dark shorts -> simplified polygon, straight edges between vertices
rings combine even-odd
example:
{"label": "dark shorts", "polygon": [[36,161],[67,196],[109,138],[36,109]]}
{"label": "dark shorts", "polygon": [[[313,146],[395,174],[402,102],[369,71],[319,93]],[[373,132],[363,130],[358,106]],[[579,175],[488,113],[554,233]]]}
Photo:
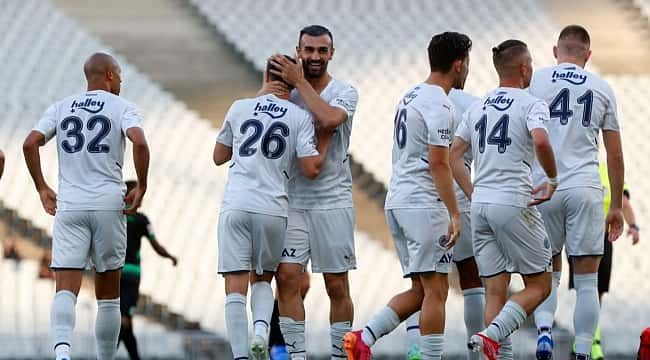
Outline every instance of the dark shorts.
{"label": "dark shorts", "polygon": [[[604,254],[601,260],[598,271],[598,289],[599,293],[605,293],[609,291],[610,282],[612,266],[613,250],[612,243],[608,239],[608,234],[606,231],[604,238]],[[570,276],[569,281],[569,288],[572,289],[574,288],[573,277],[573,266],[571,261],[569,261]]]}
{"label": "dark shorts", "polygon": [[140,276],[136,275],[128,274],[122,274],[120,282],[120,307],[122,316],[132,317],[135,312],[139,296],[139,292]]}

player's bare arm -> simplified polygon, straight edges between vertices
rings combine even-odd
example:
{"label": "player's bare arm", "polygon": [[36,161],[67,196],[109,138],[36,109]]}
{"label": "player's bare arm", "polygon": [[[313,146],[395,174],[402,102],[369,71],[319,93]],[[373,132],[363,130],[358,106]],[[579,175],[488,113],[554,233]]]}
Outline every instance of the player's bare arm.
{"label": "player's bare arm", "polygon": [[450,164],[454,178],[462,190],[470,201],[473,190],[471,178],[464,163],[464,155],[471,145],[458,137],[456,137],[452,145],[450,152]]}
{"label": "player's bare arm", "polygon": [[217,142],[215,145],[213,152],[213,160],[216,165],[219,166],[231,160],[232,156],[232,147],[225,145],[221,143]]}
{"label": "player's bare arm", "polygon": [[606,218],[606,226],[609,232],[609,241],[615,241],[622,234],[623,228],[623,221],[622,204],[624,177],[624,163],[620,133],[617,131],[603,129],[603,142],[606,150],[607,156],[608,175],[610,184],[611,198],[610,208]]}
{"label": "player's bare arm", "polygon": [[172,262],[173,266],[177,266],[177,258],[170,254],[155,238],[156,237],[148,237],[149,240],[152,247],[156,253],[162,257],[170,259]]}
{"label": "player's bare arm", "polygon": [[549,200],[553,194],[558,184],[556,179],[557,175],[557,169],[553,150],[546,129],[536,128],[531,131],[531,134],[537,159],[548,177],[549,181],[539,186],[533,190],[534,199],[529,202],[527,206],[532,206],[537,205]]}
{"label": "player's bare arm", "polygon": [[348,116],[346,112],[342,109],[328,104],[304,77],[303,70],[302,60],[298,59],[297,63],[293,63],[281,55],[274,55],[271,60],[274,65],[281,69],[281,71],[273,70],[269,70],[274,74],[280,76],[296,88],[309,111],[313,114],[318,125],[323,128],[334,129],[347,120]]}
{"label": "player's bare arm", "polygon": [[1,179],[4,171],[5,157],[4,153],[0,150],[0,177]]}
{"label": "player's bare arm", "polygon": [[632,236],[632,244],[637,245],[640,239],[639,234],[639,228],[636,222],[636,217],[628,196],[624,194],[622,203],[623,203],[622,211],[623,213],[624,219],[628,226],[627,236]]}
{"label": "player's bare arm", "polygon": [[42,171],[39,148],[45,144],[46,140],[44,135],[37,131],[31,131],[25,140],[23,146],[23,151],[27,167],[40,197],[43,206],[46,212],[51,215],[55,215],[56,209],[56,193],[49,187],[44,178]]}
{"label": "player's bare arm", "polygon": [[150,159],[149,148],[143,130],[138,127],[127,128],[126,135],[133,145],[133,159],[137,177],[137,186],[125,196],[125,203],[130,204],[129,208],[125,209],[125,214],[134,214],[140,206],[144,195],[147,189],[149,163]]}
{"label": "player's bare arm", "polygon": [[306,177],[313,180],[319,175],[325,160],[328,148],[332,138],[332,131],[327,129],[320,129],[315,132],[318,138],[317,149],[320,155],[301,158],[299,159],[300,163],[301,173]]}
{"label": "player's bare arm", "polygon": [[434,146],[430,145],[428,157],[429,161],[429,168],[434,182],[439,195],[446,207],[450,216],[450,220],[448,236],[446,247],[451,248],[455,243],[460,232],[460,212],[454,191],[452,173],[449,161],[449,150],[447,146]]}

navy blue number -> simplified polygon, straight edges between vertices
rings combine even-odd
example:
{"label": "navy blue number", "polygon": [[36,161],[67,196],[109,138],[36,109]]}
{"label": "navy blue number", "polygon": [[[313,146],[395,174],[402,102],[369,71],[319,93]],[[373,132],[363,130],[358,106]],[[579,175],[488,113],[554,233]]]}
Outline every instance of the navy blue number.
{"label": "navy blue number", "polygon": [[[286,141],[284,138],[289,136],[289,128],[286,124],[279,122],[275,122],[270,125],[268,129],[264,134],[261,143],[262,154],[269,159],[276,159],[281,157],[284,153],[286,149]],[[243,122],[240,128],[240,134],[246,134],[249,128],[253,127],[253,132],[242,144],[239,150],[239,155],[243,157],[253,156],[257,151],[254,146],[262,136],[264,129],[263,123],[256,119],[249,119]]]}
{"label": "navy blue number", "polygon": [[570,108],[570,100],[569,98],[570,92],[568,88],[563,88],[554,99],[549,106],[550,112],[550,118],[560,118],[560,124],[565,125],[568,123],[569,119],[573,114],[573,112]]}
{"label": "navy blue number", "polygon": [[[570,93],[568,88],[563,88],[554,99],[549,106],[550,110],[550,117],[555,118],[560,117],[560,125],[567,125],[570,117],[573,116],[573,112],[570,108]],[[583,110],[582,125],[585,127],[589,127],[591,122],[591,118],[593,99],[593,93],[591,90],[587,90],[584,94],[576,99],[578,104],[583,104],[584,106]]]}
{"label": "navy blue number", "polygon": [[[507,146],[511,145],[512,141],[508,136],[509,118],[508,114],[504,114],[495,124],[487,137],[487,144],[492,145],[497,145],[497,149],[499,153],[505,153],[507,149]],[[475,125],[475,130],[479,132],[479,152],[484,153],[486,144],[487,122],[487,116],[485,113]]]}
{"label": "navy blue number", "polygon": [[589,127],[591,122],[591,118],[593,99],[593,93],[591,90],[587,90],[583,95],[577,98],[577,104],[584,104],[582,124],[585,127]]}
{"label": "navy blue number", "polygon": [[491,145],[497,145],[497,149],[499,153],[505,153],[507,148],[512,142],[511,138],[508,137],[509,117],[507,114],[504,114],[497,122],[492,129],[487,139],[487,143]]}
{"label": "navy blue number", "polygon": [[74,116],[71,116],[64,118],[60,125],[61,126],[61,130],[66,131],[66,136],[69,138],[74,138],[74,144],[72,144],[67,140],[62,141],[61,146],[64,151],[68,153],[75,153],[81,150],[85,141],[85,138],[82,132],[83,128],[83,124],[82,120],[78,117]]}
{"label": "navy blue number", "polygon": [[241,124],[240,131],[241,134],[246,134],[249,128],[253,127],[253,132],[242,144],[239,150],[239,155],[243,157],[253,156],[258,150],[252,147],[260,138],[262,134],[263,128],[263,124],[259,120],[255,119],[248,119]]}
{"label": "navy blue number", "polygon": [[395,139],[399,149],[403,149],[405,147],[407,138],[407,129],[406,124],[407,116],[407,112],[406,108],[402,108],[396,113],[394,123],[395,121]]}
{"label": "navy blue number", "polygon": [[110,120],[106,117],[102,115],[98,115],[90,118],[87,124],[88,130],[93,130],[98,123],[101,127],[98,134],[89,142],[87,147],[87,151],[91,153],[107,153],[110,151],[110,147],[108,145],[99,143],[110,133],[111,128],[111,124]]}
{"label": "navy blue number", "polygon": [[[280,122],[276,122],[271,124],[262,139],[261,146],[262,152],[266,158],[271,159],[276,159],[281,157],[285,151],[286,147],[286,142],[284,138],[289,136],[289,127],[285,124]],[[271,146],[272,144],[276,144],[272,150]],[[275,132],[279,129],[279,133]]]}
{"label": "navy blue number", "polygon": [[484,153],[485,149],[485,138],[486,134],[487,116],[485,113],[475,125],[475,130],[479,132],[479,151],[480,153]]}

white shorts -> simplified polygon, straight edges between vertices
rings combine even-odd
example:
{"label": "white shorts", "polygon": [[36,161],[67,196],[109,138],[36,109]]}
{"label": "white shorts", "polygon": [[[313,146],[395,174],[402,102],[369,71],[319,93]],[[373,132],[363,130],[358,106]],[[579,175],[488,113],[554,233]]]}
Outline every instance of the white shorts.
{"label": "white shorts", "polygon": [[121,269],[125,261],[127,240],[126,235],[126,217],[120,209],[116,211],[57,211],[55,217],[53,231],[51,269],[56,270],[82,270],[88,267],[94,267],[95,271],[99,273]]}
{"label": "white shorts", "polygon": [[312,273],[343,273],[356,268],[356,262],[354,238],[354,208],[341,208],[328,210],[307,209],[290,209],[284,247],[281,262],[301,264],[304,269],[311,258]]}
{"label": "white shorts", "polygon": [[552,245],[553,255],[560,254],[566,243],[567,256],[604,255],[604,245],[603,241],[605,230],[605,222],[603,204],[603,190],[589,187],[581,188],[573,188],[557,191],[549,201],[540,205],[539,208]]}
{"label": "white shorts", "polygon": [[259,276],[266,272],[275,272],[280,261],[284,236],[287,225],[287,218],[238,210],[225,210],[220,213],[218,227],[218,274],[246,271],[255,271]]}
{"label": "white shorts", "polygon": [[453,248],[453,262],[459,262],[474,257],[472,242],[471,217],[471,212],[469,209],[461,212],[461,230],[460,235],[456,243]]}
{"label": "white shorts", "polygon": [[404,277],[408,277],[420,273],[428,273],[435,272],[448,274],[451,270],[451,264],[453,255],[452,251],[445,248],[449,223],[449,216],[447,210],[443,209],[386,209],[385,214],[402,268]]}
{"label": "white shorts", "polygon": [[489,277],[505,272],[529,275],[551,271],[551,246],[547,236],[541,216],[536,208],[523,208],[505,205],[478,203],[472,203],[471,214],[473,244],[480,276]]}

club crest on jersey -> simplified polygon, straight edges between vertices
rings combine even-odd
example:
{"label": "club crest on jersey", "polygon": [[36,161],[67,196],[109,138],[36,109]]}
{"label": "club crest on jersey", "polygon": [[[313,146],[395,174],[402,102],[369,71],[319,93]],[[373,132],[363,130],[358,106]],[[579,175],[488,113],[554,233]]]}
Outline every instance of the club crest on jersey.
{"label": "club crest on jersey", "polygon": [[287,107],[282,107],[276,104],[271,102],[267,104],[263,105],[258,102],[254,109],[254,114],[256,117],[259,113],[268,114],[271,118],[276,119],[283,117],[287,111]]}
{"label": "club crest on jersey", "polygon": [[407,105],[418,96],[418,95],[416,91],[419,90],[419,87],[415,87],[412,91],[408,93],[404,96],[402,102],[403,100],[404,105]]}
{"label": "club crest on jersey", "polygon": [[84,110],[90,113],[96,114],[103,110],[105,102],[103,101],[99,101],[93,100],[87,97],[84,101],[80,102],[73,101],[70,108],[70,112],[73,113],[77,110]]}
{"label": "club crest on jersey", "polygon": [[553,82],[557,82],[559,80],[563,80],[575,85],[581,85],[585,83],[587,79],[587,75],[580,74],[570,70],[575,69],[574,67],[573,67],[563,69],[568,71],[560,71],[554,70],[551,77]]}
{"label": "club crest on jersey", "polygon": [[514,101],[514,98],[509,98],[505,96],[506,92],[502,91],[503,92],[497,92],[496,97],[489,97],[485,100],[483,108],[484,111],[488,106],[500,111],[504,111],[510,108]]}

